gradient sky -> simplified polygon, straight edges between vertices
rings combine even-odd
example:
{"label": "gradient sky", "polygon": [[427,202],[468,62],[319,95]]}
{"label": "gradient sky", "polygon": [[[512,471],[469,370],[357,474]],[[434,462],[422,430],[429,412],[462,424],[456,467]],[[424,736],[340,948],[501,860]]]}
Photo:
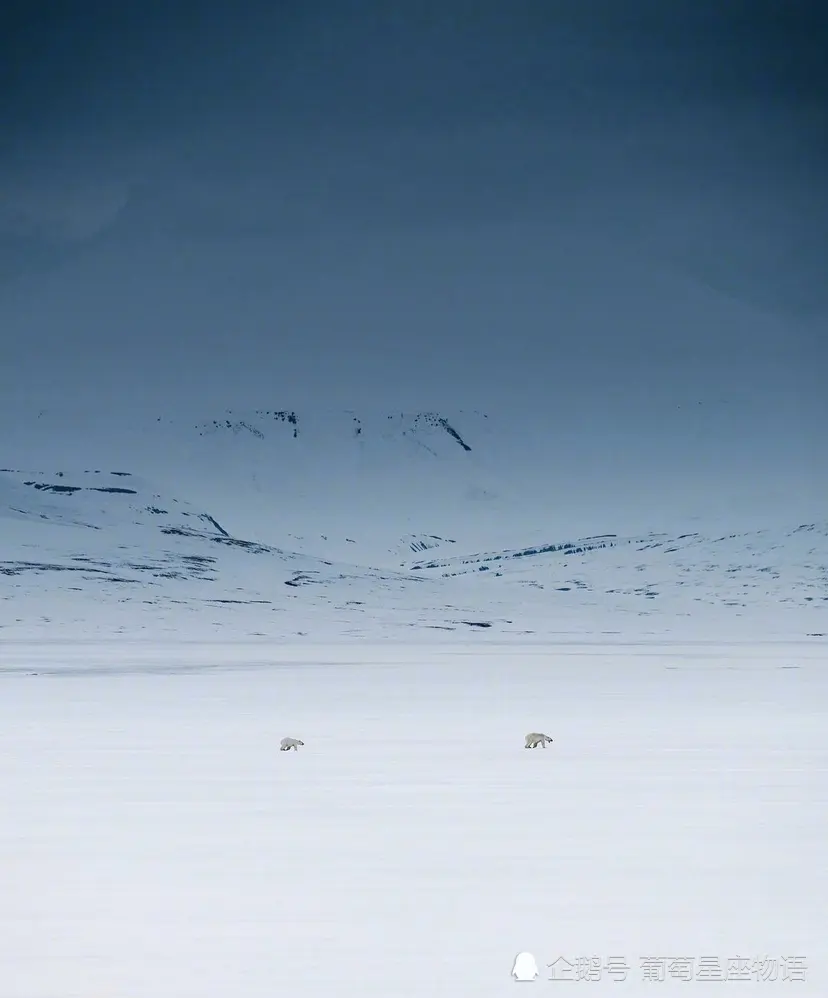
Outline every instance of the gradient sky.
{"label": "gradient sky", "polygon": [[740,426],[778,426],[804,455],[824,455],[828,343],[828,72],[824,5],[804,0],[422,0],[416,3],[339,0],[244,3],[79,0],[74,3],[5,3],[0,14],[0,391],[11,400],[81,400],[168,408],[187,398],[205,410],[238,404],[423,406],[464,405],[567,417],[588,435],[624,418],[656,434],[657,413],[699,401],[741,405]]}

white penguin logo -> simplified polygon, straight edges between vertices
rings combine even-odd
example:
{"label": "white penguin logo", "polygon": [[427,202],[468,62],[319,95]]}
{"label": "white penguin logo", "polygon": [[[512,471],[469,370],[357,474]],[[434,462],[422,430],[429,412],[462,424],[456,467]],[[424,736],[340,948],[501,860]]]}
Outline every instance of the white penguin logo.
{"label": "white penguin logo", "polygon": [[515,960],[512,975],[517,982],[523,982],[534,981],[539,972],[535,957],[530,952],[523,952],[518,954]]}

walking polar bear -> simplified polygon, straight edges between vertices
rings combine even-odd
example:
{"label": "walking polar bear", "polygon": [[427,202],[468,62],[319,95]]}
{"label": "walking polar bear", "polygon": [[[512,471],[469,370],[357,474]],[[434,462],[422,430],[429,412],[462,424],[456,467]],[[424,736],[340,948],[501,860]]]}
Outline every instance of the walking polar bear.
{"label": "walking polar bear", "polygon": [[[525,737],[525,749],[534,749],[539,746],[545,749],[547,743],[553,743],[553,739],[549,736],[543,733],[537,732],[530,732]],[[283,737],[280,743],[280,751],[286,752],[291,750],[298,751],[298,746],[305,746],[302,740],[292,737]]]}

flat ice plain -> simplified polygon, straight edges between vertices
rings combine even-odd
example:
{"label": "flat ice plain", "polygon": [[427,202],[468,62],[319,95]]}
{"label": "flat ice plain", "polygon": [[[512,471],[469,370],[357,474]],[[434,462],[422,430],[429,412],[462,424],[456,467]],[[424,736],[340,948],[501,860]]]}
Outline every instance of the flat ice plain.
{"label": "flat ice plain", "polygon": [[[0,998],[496,998],[514,994],[652,995],[828,995],[828,678],[826,645],[601,645],[356,648],[122,644],[90,647],[7,643],[0,650]],[[701,957],[747,966],[766,956],[771,980],[725,980],[713,987],[699,976]],[[595,958],[601,980],[548,980],[555,959]],[[642,957],[694,959],[688,981],[668,959],[661,983],[642,979]],[[535,954],[541,975],[517,985],[510,973],[520,951]],[[546,750],[524,750],[523,736],[535,729],[556,739]],[[625,958],[626,981],[609,978],[608,957]],[[277,751],[284,734],[306,742],[297,754]]]}

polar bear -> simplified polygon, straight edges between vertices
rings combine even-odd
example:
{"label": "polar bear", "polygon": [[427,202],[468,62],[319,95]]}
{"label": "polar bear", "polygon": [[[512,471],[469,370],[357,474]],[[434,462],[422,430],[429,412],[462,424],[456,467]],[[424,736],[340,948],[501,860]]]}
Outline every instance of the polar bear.
{"label": "polar bear", "polygon": [[280,751],[288,751],[292,749],[298,752],[298,746],[303,746],[304,742],[298,739],[291,737],[284,737],[280,743]]}
{"label": "polar bear", "polygon": [[545,748],[546,743],[552,743],[553,739],[549,736],[543,733],[535,732],[525,735],[525,748],[535,748],[539,745],[543,748]]}

